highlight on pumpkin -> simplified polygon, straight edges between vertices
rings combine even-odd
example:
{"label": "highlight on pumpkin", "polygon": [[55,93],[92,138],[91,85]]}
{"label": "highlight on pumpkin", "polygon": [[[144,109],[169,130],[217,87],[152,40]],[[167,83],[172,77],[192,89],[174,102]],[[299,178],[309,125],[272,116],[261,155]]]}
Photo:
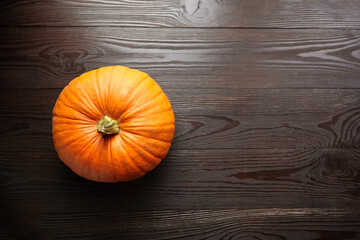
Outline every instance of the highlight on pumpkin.
{"label": "highlight on pumpkin", "polygon": [[175,126],[175,118],[170,102],[158,84],[147,74],[138,70],[132,69],[122,66],[111,66],[101,68],[85,73],[71,81],[63,90],[59,96],[54,107],[52,120],[53,130],[53,140],[55,149],[60,159],[77,174],[87,179],[102,182],[111,182],[128,181],[141,177],[156,167],[168,153],[174,136]]}

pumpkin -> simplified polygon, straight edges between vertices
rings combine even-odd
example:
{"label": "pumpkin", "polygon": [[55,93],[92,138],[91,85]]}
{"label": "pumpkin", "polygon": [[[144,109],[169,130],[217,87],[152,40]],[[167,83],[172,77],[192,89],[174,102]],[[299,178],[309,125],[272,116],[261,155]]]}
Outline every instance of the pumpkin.
{"label": "pumpkin", "polygon": [[141,177],[158,165],[168,152],[174,135],[175,121],[171,105],[166,95],[155,81],[147,74],[138,70],[132,69],[122,66],[110,66],[101,68],[85,73],[71,81],[63,90],[59,96],[53,109],[52,126],[53,139],[54,145],[60,159],[77,174],[87,179],[102,182],[111,182],[128,181]]}

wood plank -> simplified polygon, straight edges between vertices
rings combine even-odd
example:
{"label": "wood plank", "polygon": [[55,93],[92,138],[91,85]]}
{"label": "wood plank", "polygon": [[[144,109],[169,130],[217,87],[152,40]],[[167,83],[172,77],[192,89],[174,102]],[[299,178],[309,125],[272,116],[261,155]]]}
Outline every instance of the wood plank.
{"label": "wood plank", "polygon": [[0,238],[3,240],[13,240],[15,239],[13,235],[15,234],[9,229],[10,228],[6,225],[9,224],[4,222],[7,220],[3,219],[2,218],[4,217],[0,217]]}
{"label": "wood plank", "polygon": [[264,208],[289,208],[302,206],[306,208],[339,207],[357,207],[359,202],[360,149],[327,149],[310,150],[294,149],[214,149],[192,150],[171,150],[162,163],[147,175],[134,181],[114,184],[107,184],[88,181],[76,175],[60,161],[54,151],[44,152],[0,152],[0,176],[2,180],[2,200],[9,213],[50,214],[69,212],[127,212],[163,210],[214,209],[234,208],[241,209]]}
{"label": "wood plank", "polygon": [[250,30],[228,29],[163,29],[131,28],[121,29],[113,28],[78,28],[1,28],[2,31],[10,33],[0,35],[0,77],[3,88],[62,88],[71,80],[84,72],[108,65],[124,65],[142,70],[150,74],[162,87],[169,88],[360,88],[360,32],[356,30],[264,30],[254,29]]}
{"label": "wood plank", "polygon": [[[52,239],[357,239],[360,235],[359,227],[360,221],[360,215],[354,209],[328,208],[299,208],[279,209],[275,208],[242,210],[235,209],[213,210],[162,211],[127,213],[106,212],[100,213],[65,213],[54,215],[24,215],[25,219],[41,219],[40,224],[36,225],[39,231],[36,237],[43,236]],[[138,230],[141,225],[141,231]]]}
{"label": "wood plank", "polygon": [[110,0],[96,1],[88,0],[79,2],[72,0],[36,1],[36,5],[32,0],[12,1],[2,1],[0,7],[1,25],[30,26],[82,26],[161,27],[229,27],[252,28],[360,28],[360,6],[358,0],[334,1],[322,0],[318,1],[304,0],[297,1],[287,0],[283,1],[261,0],[247,0],[243,1],[231,0],[220,1],[212,0],[183,0],[179,1],[165,0],[148,1],[144,0],[132,0],[114,1]]}
{"label": "wood plank", "polygon": [[[360,239],[360,150],[360,3],[355,0],[343,2],[329,1],[213,0],[147,1],[143,0],[61,1],[4,0],[0,4],[0,184],[0,239],[11,239],[13,231],[17,239],[288,239]],[[53,148],[51,129],[52,109],[59,94],[72,78],[101,66],[121,64],[148,72],[162,87],[171,101],[176,117],[176,131],[173,144],[167,156],[159,166],[142,178],[130,182],[111,184],[92,182],[79,177],[61,162]]]}
{"label": "wood plank", "polygon": [[[360,124],[359,120],[360,108],[360,89],[315,90],[307,89],[231,89],[224,90],[214,89],[189,89],[185,91],[180,89],[165,89],[174,110],[176,121],[176,130],[172,149],[237,148],[293,148],[304,149],[340,147],[353,147],[358,148],[360,144]],[[36,151],[53,149],[51,126],[52,109],[62,89],[11,89],[0,96],[0,102],[1,128],[0,149],[4,151]]]}

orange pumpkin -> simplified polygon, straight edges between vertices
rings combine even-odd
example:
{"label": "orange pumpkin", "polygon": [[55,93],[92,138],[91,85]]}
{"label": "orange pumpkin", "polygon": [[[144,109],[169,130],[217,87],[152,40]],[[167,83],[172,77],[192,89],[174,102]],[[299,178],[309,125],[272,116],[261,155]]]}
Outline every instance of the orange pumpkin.
{"label": "orange pumpkin", "polygon": [[157,166],[166,155],[169,149],[174,135],[175,121],[171,105],[167,97],[157,83],[146,73],[121,66],[110,66],[88,72],[74,79],[63,89],[54,107],[52,120],[54,145],[60,159],[76,173],[86,179],[103,182],[115,182],[132,180],[142,176]]}

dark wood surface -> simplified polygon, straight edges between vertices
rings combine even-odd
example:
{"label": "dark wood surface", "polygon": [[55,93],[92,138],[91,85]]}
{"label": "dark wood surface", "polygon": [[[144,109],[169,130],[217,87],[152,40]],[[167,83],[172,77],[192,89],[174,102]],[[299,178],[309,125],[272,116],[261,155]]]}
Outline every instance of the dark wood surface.
{"label": "dark wood surface", "polygon": [[261,28],[353,28],[360,29],[360,22],[359,15],[360,5],[358,0],[336,1],[321,0],[317,1],[307,0],[285,0],[281,1],[265,0],[176,0],[155,0],[151,1],[143,0],[126,0],[122,1],[108,0],[97,1],[89,0],[78,1],[74,0],[42,0],[38,1],[28,0],[13,1],[9,0],[2,0],[1,5],[3,10],[1,16],[1,25],[44,26],[97,26],[140,27],[200,27]]}
{"label": "dark wood surface", "polygon": [[86,27],[0,27],[1,32],[8,33],[0,35],[0,76],[9,88],[30,88],[63,88],[73,78],[84,72],[106,65],[122,64],[145,71],[155,78],[164,89],[173,88],[232,88],[360,88],[359,76],[360,72],[360,30],[296,29],[229,29],[157,28]]}
{"label": "dark wood surface", "polygon": [[[259,1],[255,0],[233,1],[198,0],[164,1],[127,0],[123,1],[29,1],[9,1],[0,2],[0,211],[0,239],[245,239],[360,239],[360,112],[360,1]],[[107,184],[88,181],[76,175],[60,161],[53,147],[51,131],[52,109],[60,92],[74,77],[98,67],[117,64],[137,68],[150,74],[164,90],[172,104],[176,119],[175,139],[168,155],[159,166],[142,178],[129,182]]]}

